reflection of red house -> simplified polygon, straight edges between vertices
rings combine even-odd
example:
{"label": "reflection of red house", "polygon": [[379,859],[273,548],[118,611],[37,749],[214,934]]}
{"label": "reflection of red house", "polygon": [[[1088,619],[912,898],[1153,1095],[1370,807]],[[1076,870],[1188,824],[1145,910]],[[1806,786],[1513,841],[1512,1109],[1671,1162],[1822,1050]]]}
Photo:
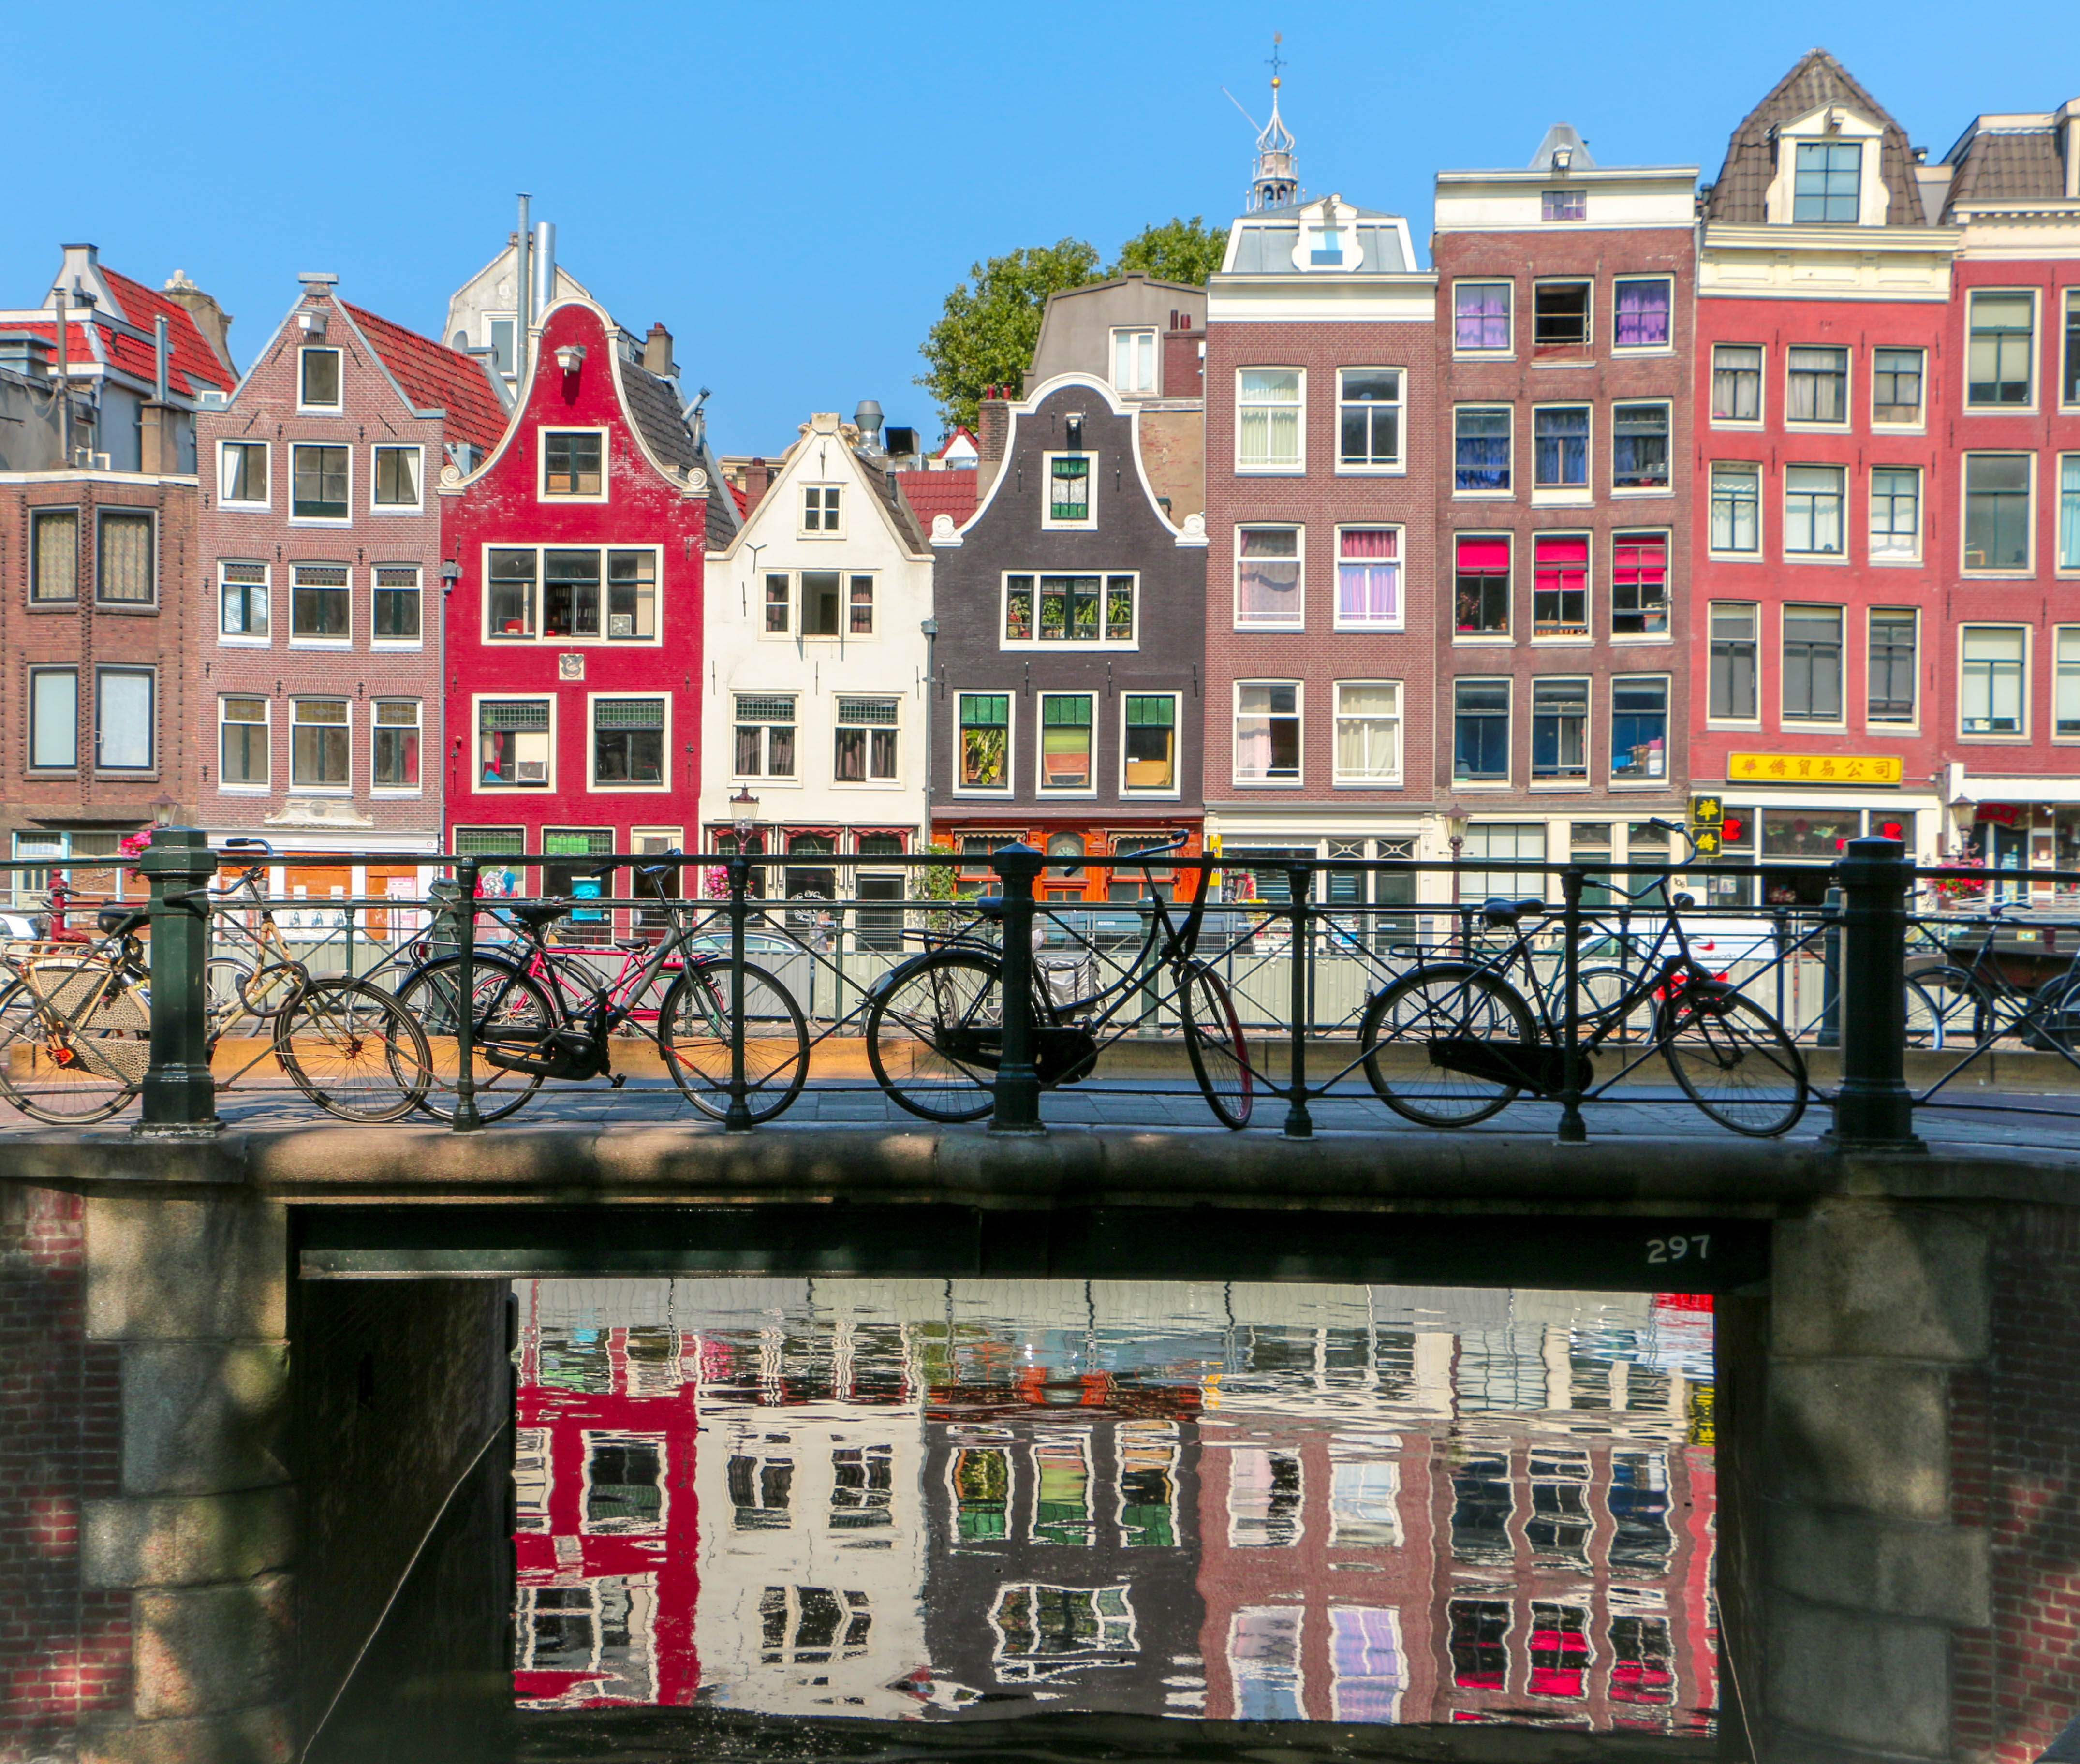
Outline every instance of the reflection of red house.
{"label": "reflection of red house", "polygon": [[698,1586],[698,1513],[694,1473],[698,1428],[695,1340],[669,1326],[572,1328],[545,1333],[533,1318],[522,1330],[516,1461],[519,1657],[514,1692],[525,1706],[572,1707],[690,1703],[700,1681],[694,1624]]}

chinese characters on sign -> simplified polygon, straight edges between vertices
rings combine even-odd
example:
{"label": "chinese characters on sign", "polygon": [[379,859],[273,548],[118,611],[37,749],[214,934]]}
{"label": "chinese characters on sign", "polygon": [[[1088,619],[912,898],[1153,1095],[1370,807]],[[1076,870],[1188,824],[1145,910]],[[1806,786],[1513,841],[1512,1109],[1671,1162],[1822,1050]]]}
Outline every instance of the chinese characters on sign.
{"label": "chinese characters on sign", "polygon": [[1869,755],[1776,755],[1735,752],[1728,756],[1728,780],[1736,781],[1898,785],[1903,781],[1903,760],[1900,756]]}

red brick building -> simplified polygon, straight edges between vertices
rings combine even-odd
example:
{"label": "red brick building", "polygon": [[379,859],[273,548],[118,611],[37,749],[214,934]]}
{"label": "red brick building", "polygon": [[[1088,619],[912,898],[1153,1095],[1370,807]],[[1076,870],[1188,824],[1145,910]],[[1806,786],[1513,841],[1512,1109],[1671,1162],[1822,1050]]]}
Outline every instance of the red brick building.
{"label": "red brick building", "polygon": [[[1469,857],[1654,861],[1667,854],[1667,838],[1645,823],[1678,806],[1686,777],[1687,668],[1680,663],[1690,626],[1687,538],[1692,509],[1690,358],[1692,341],[1695,166],[1600,166],[1571,127],[1556,124],[1524,169],[1439,172],[1432,250],[1438,282],[1437,396],[1427,417],[1436,434],[1437,791],[1458,850]],[[1476,876],[1466,891],[1490,891]]]}

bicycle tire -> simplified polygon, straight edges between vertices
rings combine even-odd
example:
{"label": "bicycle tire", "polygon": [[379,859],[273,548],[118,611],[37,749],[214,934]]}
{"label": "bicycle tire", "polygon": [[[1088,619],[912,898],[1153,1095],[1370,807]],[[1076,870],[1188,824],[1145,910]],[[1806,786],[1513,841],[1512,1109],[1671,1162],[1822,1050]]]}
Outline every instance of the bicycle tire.
{"label": "bicycle tire", "polygon": [[1663,1057],[1680,1088],[1709,1119],[1747,1138],[1778,1137],[1794,1126],[1805,1111],[1808,1094],[1806,1068],[1797,1048],[1777,1020],[1760,1006],[1738,993],[1700,994],[1684,987],[1663,1004],[1656,1030]]}
{"label": "bicycle tire", "polygon": [[1210,1109],[1224,1126],[1238,1130],[1247,1126],[1252,1113],[1254,1096],[1247,1045],[1228,989],[1216,970],[1194,962],[1185,966],[1178,984],[1178,1007],[1184,1026],[1188,1054],[1195,1078]]}
{"label": "bicycle tire", "polygon": [[[733,962],[728,957],[691,966],[672,983],[659,1014],[656,1037],[672,1076],[690,1102],[712,1118],[725,1120],[729,1113],[732,1060],[729,1031]],[[753,1124],[774,1120],[792,1105],[805,1084],[810,1042],[806,1020],[794,998],[773,973],[748,962],[743,965],[746,1103]]]}
{"label": "bicycle tire", "polygon": [[210,1033],[218,1037],[229,1034],[251,1015],[244,1004],[243,991],[253,972],[250,964],[233,956],[222,955],[210,957],[205,964],[206,1008]]}
{"label": "bicycle tire", "polygon": [[1975,1045],[1981,1039],[1981,1027],[1990,1015],[1990,1007],[1979,983],[1965,970],[1947,966],[1918,972],[1906,982],[1906,1045],[1940,1051],[1960,1041]]}
{"label": "bicycle tire", "polygon": [[[1493,1039],[1498,1020],[1515,1031],[1515,1039],[1528,1047],[1537,1044],[1537,1033],[1529,1004],[1516,989],[1491,972],[1465,964],[1436,963],[1411,969],[1374,995],[1361,1023],[1359,1036],[1365,1073],[1380,1100],[1403,1117],[1430,1127],[1457,1127],[1474,1125],[1498,1113],[1520,1093],[1521,1086],[1469,1073],[1449,1073],[1431,1058],[1417,1076],[1392,1071],[1380,1056],[1393,1043],[1445,1039]],[[1423,995],[1443,988],[1443,996],[1433,1003]]]}
{"label": "bicycle tire", "polygon": [[[996,1056],[987,1055],[987,1038],[993,1029],[1001,1046],[1000,965],[994,959],[963,952],[936,953],[896,971],[877,995],[866,1020],[865,1034],[870,1069],[884,1093],[905,1111],[930,1121],[954,1123],[977,1121],[992,1112]],[[965,1062],[949,1047],[964,1037],[976,1040]]]}
{"label": "bicycle tire", "polygon": [[337,1118],[367,1125],[393,1121],[411,1112],[425,1098],[434,1079],[429,1041],[417,1023],[390,995],[343,975],[308,982],[276,1016],[273,1051],[289,1078],[308,1098]]}
{"label": "bicycle tire", "polygon": [[1580,1012],[1584,1029],[1598,1034],[1600,1045],[1648,1045],[1653,1038],[1654,1014],[1650,995],[1633,1004],[1612,1029],[1604,1029],[1605,1020],[1615,1018],[1617,1008],[1644,978],[1641,970],[1600,965],[1579,970],[1577,978],[1578,993],[1583,1004]]}
{"label": "bicycle tire", "polygon": [[[49,1044],[63,1013],[66,981],[60,979],[57,993],[39,994],[26,980],[18,979],[0,992],[0,1096],[31,1118],[53,1125],[80,1126],[110,1117],[127,1105],[138,1093],[149,1060],[149,1016],[131,987],[124,985],[93,1004],[90,1021],[82,1025],[65,1020],[61,1036],[61,1058],[54,1058]],[[76,1004],[86,1007],[90,995],[82,991]],[[80,970],[99,974],[103,970],[90,964]]]}
{"label": "bicycle tire", "polygon": [[[473,1033],[480,1040],[472,1066],[478,1118],[486,1124],[509,1117],[524,1104],[543,1083],[543,1076],[489,1065],[480,1052],[485,1032],[530,1030],[543,1036],[560,1020],[547,993],[532,977],[501,957],[475,956]],[[459,1071],[457,1043],[459,955],[446,955],[420,965],[401,981],[394,996],[427,1035],[434,1082],[417,1106],[438,1120],[452,1118],[453,1105],[436,1106],[438,1093],[454,1093]]]}

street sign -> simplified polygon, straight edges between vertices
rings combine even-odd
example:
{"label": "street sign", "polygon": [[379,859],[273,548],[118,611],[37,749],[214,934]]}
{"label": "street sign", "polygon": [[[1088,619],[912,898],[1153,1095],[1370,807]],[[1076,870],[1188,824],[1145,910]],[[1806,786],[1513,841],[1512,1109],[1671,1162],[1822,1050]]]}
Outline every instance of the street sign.
{"label": "street sign", "polygon": [[1692,836],[1696,857],[1702,858],[1713,858],[1719,855],[1721,848],[1721,835],[1717,827],[1700,827],[1693,828]]}
{"label": "street sign", "polygon": [[1694,828],[1717,828],[1723,820],[1723,803],[1721,796],[1714,795],[1692,795],[1690,799],[1690,823]]}

